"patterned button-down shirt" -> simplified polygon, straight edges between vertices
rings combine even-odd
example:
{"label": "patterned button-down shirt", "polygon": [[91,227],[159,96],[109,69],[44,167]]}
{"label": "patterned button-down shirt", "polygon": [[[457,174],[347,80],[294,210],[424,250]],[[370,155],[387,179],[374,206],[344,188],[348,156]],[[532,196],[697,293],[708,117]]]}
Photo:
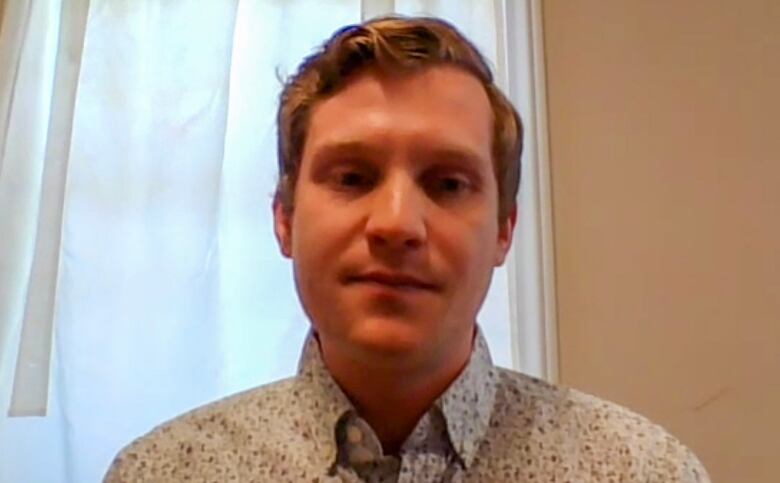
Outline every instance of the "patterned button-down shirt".
{"label": "patterned button-down shirt", "polygon": [[376,434],[360,416],[324,366],[315,336],[307,339],[297,376],[227,398],[174,419],[131,444],[118,455],[104,480],[109,483],[128,482],[229,481],[252,482],[566,482],[710,482],[705,470],[690,451],[661,428],[626,409],[571,389],[563,388],[493,365],[483,335],[478,332],[472,356],[466,368],[421,419],[396,455],[385,455]]}

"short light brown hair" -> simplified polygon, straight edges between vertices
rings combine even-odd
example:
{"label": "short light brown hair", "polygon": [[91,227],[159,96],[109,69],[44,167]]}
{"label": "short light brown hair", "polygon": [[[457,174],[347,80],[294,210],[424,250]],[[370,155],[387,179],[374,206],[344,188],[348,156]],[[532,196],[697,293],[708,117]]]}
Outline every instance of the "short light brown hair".
{"label": "short light brown hair", "polygon": [[522,125],[518,114],[508,99],[497,87],[489,67],[479,51],[454,27],[443,20],[427,17],[405,17],[393,16],[379,18],[342,28],[336,32],[314,53],[306,58],[285,84],[281,94],[277,117],[279,178],[274,198],[288,214],[293,212],[295,188],[300,169],[310,116],[315,103],[336,94],[359,71],[369,68],[390,69],[394,71],[413,72],[437,65],[453,65],[474,75],[485,88],[493,113],[493,165],[498,187],[498,221],[505,221],[515,204],[520,178],[520,158],[522,150]]}

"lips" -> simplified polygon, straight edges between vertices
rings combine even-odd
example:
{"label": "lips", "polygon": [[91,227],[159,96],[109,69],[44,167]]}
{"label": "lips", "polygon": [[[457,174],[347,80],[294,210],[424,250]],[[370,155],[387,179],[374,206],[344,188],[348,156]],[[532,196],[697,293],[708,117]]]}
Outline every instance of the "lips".
{"label": "lips", "polygon": [[362,283],[372,283],[393,288],[402,289],[406,289],[437,290],[438,285],[419,277],[405,273],[373,271],[347,277],[347,284]]}

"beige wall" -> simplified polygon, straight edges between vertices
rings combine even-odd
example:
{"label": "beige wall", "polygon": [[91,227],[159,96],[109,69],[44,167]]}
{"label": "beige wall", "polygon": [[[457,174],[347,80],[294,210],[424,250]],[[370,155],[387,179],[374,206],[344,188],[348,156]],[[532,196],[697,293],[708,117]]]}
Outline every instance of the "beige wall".
{"label": "beige wall", "polygon": [[773,0],[545,0],[544,19],[552,173],[561,376],[563,383],[618,401],[660,422],[693,448],[709,468],[715,481],[780,483],[780,2]]}

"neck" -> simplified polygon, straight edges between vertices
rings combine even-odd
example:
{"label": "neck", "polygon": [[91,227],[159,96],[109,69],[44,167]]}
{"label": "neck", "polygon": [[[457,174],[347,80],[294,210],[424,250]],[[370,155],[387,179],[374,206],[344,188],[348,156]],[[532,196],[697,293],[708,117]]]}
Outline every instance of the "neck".
{"label": "neck", "polygon": [[406,365],[400,367],[358,358],[330,346],[326,340],[320,340],[321,352],[326,366],[338,384],[354,405],[358,413],[372,427],[380,441],[386,454],[397,454],[401,446],[414,429],[420,419],[463,370],[468,362],[472,348],[473,338],[462,337],[458,347],[448,347],[446,360],[411,369]]}

